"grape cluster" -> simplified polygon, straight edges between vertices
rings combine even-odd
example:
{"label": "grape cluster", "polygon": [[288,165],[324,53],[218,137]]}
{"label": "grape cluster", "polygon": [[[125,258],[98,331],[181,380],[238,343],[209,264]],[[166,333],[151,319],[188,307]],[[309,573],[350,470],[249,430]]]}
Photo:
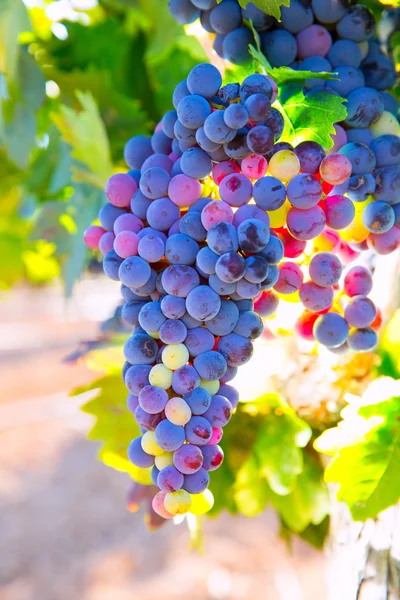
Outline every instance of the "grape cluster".
{"label": "grape cluster", "polygon": [[[301,301],[305,308],[295,327],[299,334],[338,352],[348,348],[364,352],[375,347],[379,313],[368,296],[372,286],[371,274],[363,267],[353,267],[342,275],[342,263],[348,265],[366,246],[384,254],[400,246],[400,229],[395,223],[397,197],[392,177],[382,176],[382,171],[399,168],[400,152],[397,137],[388,135],[376,138],[371,149],[357,142],[345,143],[330,155],[316,142],[304,142],[294,147],[276,141],[281,131],[273,129],[279,112],[271,106],[277,94],[275,83],[266,75],[252,74],[241,83],[221,87],[221,74],[210,64],[197,65],[173,93],[174,110],[167,111],[151,138],[136,135],[127,142],[124,155],[130,171],[113,175],[106,184],[107,203],[99,211],[99,225],[90,226],[83,237],[90,248],[101,250],[105,275],[122,283],[122,318],[133,330],[124,347],[126,362],[122,373],[129,392],[127,403],[142,432],[129,446],[129,459],[139,468],[151,468],[152,481],[159,489],[151,504],[156,514],[167,519],[188,512],[201,514],[211,508],[213,500],[208,487],[211,472],[219,467],[224,457],[219,443],[240,397],[230,382],[240,366],[251,359],[254,340],[263,334],[263,318],[276,314],[280,300]],[[353,178],[364,177],[366,187],[353,184]],[[369,196],[378,189],[386,201]]]}
{"label": "grape cluster", "polygon": [[[396,118],[399,108],[397,101],[388,91],[396,82],[396,72],[394,62],[381,45],[376,37],[376,27],[374,15],[368,8],[360,4],[352,5],[346,0],[291,0],[289,7],[281,7],[281,22],[266,14],[250,1],[244,9],[240,7],[238,0],[225,0],[219,4],[214,0],[169,0],[169,9],[173,17],[181,24],[191,23],[199,18],[204,29],[215,36],[214,49],[219,56],[233,63],[246,64],[251,58],[248,49],[249,44],[255,44],[253,33],[246,25],[246,21],[251,20],[260,37],[261,50],[273,67],[288,66],[294,69],[309,70],[314,72],[331,71],[338,73],[339,81],[322,82],[318,78],[306,80],[305,91],[311,94],[324,90],[347,98],[348,117],[346,121],[346,127],[355,128],[348,141],[371,142],[371,133],[365,130],[372,125],[387,130],[395,123],[395,133],[399,133]],[[398,27],[400,9],[387,12],[377,31],[383,43],[387,43],[388,38]]]}

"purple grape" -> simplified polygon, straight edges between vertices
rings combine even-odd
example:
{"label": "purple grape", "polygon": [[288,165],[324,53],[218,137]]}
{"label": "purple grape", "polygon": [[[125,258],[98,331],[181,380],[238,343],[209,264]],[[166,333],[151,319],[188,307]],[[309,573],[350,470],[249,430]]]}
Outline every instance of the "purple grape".
{"label": "purple grape", "polygon": [[314,255],[311,260],[309,267],[309,275],[314,282],[320,286],[327,287],[332,286],[337,284],[342,274],[342,265],[339,259],[333,253],[325,252],[321,252]]}
{"label": "purple grape", "polygon": [[160,489],[164,492],[174,492],[182,488],[184,481],[184,476],[173,466],[165,466],[159,473],[157,479],[157,484]]}
{"label": "purple grape", "polygon": [[312,281],[309,281],[302,284],[299,291],[300,299],[305,308],[313,312],[321,312],[327,309],[332,305],[334,294],[333,288],[327,286],[323,287],[318,285]]}
{"label": "purple grape", "polygon": [[208,487],[210,480],[208,473],[204,468],[200,468],[196,473],[190,475],[186,475],[184,479],[183,488],[191,494],[198,494],[203,492]]}
{"label": "purple grape", "polygon": [[222,463],[224,458],[224,454],[221,447],[217,445],[207,445],[202,447],[203,459],[203,468],[208,471],[213,471],[219,468]]}
{"label": "purple grape", "polygon": [[[222,82],[222,78],[220,73],[216,67],[208,63],[202,63],[196,65],[190,72],[187,78],[187,86],[191,94],[196,94],[207,98],[211,98],[217,94]],[[210,14],[210,23],[218,19],[218,15],[213,17]],[[211,9],[212,2],[208,1],[209,7],[206,7]],[[204,6],[198,8],[207,8]],[[197,0],[197,4],[200,2]]]}
{"label": "purple grape", "polygon": [[208,246],[204,246],[206,247],[201,248],[196,258],[196,264],[199,269],[204,273],[208,275],[211,275],[215,273],[216,264],[219,259],[219,255],[211,250]]}
{"label": "purple grape", "polygon": [[203,457],[202,450],[196,446],[189,444],[185,444],[174,453],[173,460],[174,464],[178,471],[185,475],[189,475],[195,473],[202,467],[203,463]]}
{"label": "purple grape", "polygon": [[134,413],[135,419],[139,427],[144,430],[149,431],[154,431],[157,426],[164,418],[164,413],[162,412],[153,414],[146,412],[139,404]]}
{"label": "purple grape", "polygon": [[135,334],[126,340],[124,347],[124,353],[127,361],[134,365],[151,365],[155,363],[158,347],[154,339],[145,334]]}
{"label": "purple grape", "polygon": [[308,174],[299,174],[291,179],[287,188],[287,195],[290,202],[294,207],[301,209],[308,209],[318,204],[322,196],[322,187],[319,181],[312,175]]}
{"label": "purple grape", "polygon": [[175,425],[166,419],[158,424],[155,430],[155,439],[158,445],[163,449],[168,452],[176,451],[184,444],[185,438],[185,429],[181,426]]}
{"label": "purple grape", "polygon": [[321,204],[325,214],[327,226],[335,230],[339,230],[343,229],[352,223],[355,213],[354,204],[346,196],[336,195],[328,196]]}
{"label": "purple grape", "polygon": [[208,391],[202,388],[197,388],[191,392],[184,395],[184,399],[189,406],[191,410],[193,415],[201,415],[205,413],[209,407],[211,403],[211,396]]}
{"label": "purple grape", "polygon": [[176,370],[173,374],[172,383],[172,387],[174,391],[178,394],[182,395],[191,392],[197,388],[200,384],[200,378],[195,368],[189,365],[186,365]]}
{"label": "purple grape", "polygon": [[[262,335],[263,329],[263,325],[262,321],[257,313],[252,311],[246,311],[241,313],[234,329],[234,333],[235,333],[249,339],[255,339]],[[224,395],[222,391],[220,390],[220,394]]]}
{"label": "purple grape", "polygon": [[150,414],[155,414],[159,413],[163,411],[168,400],[168,395],[166,391],[161,388],[151,385],[147,385],[141,389],[138,397],[140,407],[145,411]]}
{"label": "purple grape", "polygon": [[244,274],[246,266],[245,259],[235,252],[226,252],[219,257],[215,265],[216,274],[219,280],[225,283],[233,283],[240,280]]}
{"label": "purple grape", "polygon": [[215,341],[213,336],[210,331],[204,328],[200,327],[195,327],[197,328],[190,329],[185,340],[185,344],[191,356],[194,357],[198,356],[200,354],[210,351],[214,346]]}
{"label": "purple grape", "polygon": [[351,331],[348,337],[348,344],[351,349],[357,352],[368,352],[373,350],[376,346],[378,342],[378,338],[376,332],[372,328],[368,327],[367,328],[355,329]]}
{"label": "purple grape", "polygon": [[381,234],[389,231],[393,226],[395,222],[395,213],[392,206],[386,202],[382,201],[375,201],[364,208],[362,215],[362,220],[365,227],[371,232],[377,234]]}
{"label": "purple grape", "polygon": [[197,242],[185,234],[179,233],[173,234],[167,239],[165,250],[165,255],[170,264],[185,265],[192,265],[196,260],[199,249]]}
{"label": "purple grape", "polygon": [[226,336],[221,337],[218,342],[218,351],[226,361],[228,366],[239,366],[249,361],[253,353],[253,345],[249,340],[235,333],[231,333]]}
{"label": "purple grape", "polygon": [[203,125],[211,113],[210,105],[206,99],[196,94],[191,94],[193,95],[183,97],[180,101],[177,108],[178,119],[182,124],[189,129],[196,129]]}
{"label": "purple grape", "polygon": [[375,319],[377,314],[377,311],[374,303],[366,296],[359,295],[351,298],[344,311],[344,316],[349,326],[359,328],[365,328],[371,325]]}
{"label": "purple grape", "polygon": [[237,407],[239,400],[239,392],[234,387],[227,384],[222,384],[220,387],[219,391],[219,395],[223,396],[228,399],[233,409]]}
{"label": "purple grape", "polygon": [[203,415],[205,419],[209,421],[213,428],[219,428],[224,427],[228,423],[231,418],[232,414],[232,406],[227,398],[221,395],[213,395],[212,398],[211,404],[207,411]]}
{"label": "purple grape", "polygon": [[295,208],[290,209],[287,216],[287,226],[291,235],[297,239],[306,241],[317,237],[324,229],[326,221],[325,214],[321,207],[317,205],[309,209],[303,210]]}
{"label": "purple grape", "polygon": [[154,153],[151,145],[151,141],[149,137],[143,135],[139,135],[131,138],[126,144],[124,150],[124,157],[125,161],[131,169],[140,169],[145,160]]}
{"label": "purple grape", "polygon": [[198,446],[204,446],[211,439],[212,433],[212,427],[208,420],[201,416],[193,416],[190,420],[185,427],[185,431],[186,439],[190,444],[194,444]]}
{"label": "purple grape", "polygon": [[179,207],[174,204],[169,198],[160,198],[152,202],[147,212],[147,220],[150,226],[156,230],[161,231],[166,231],[179,219],[180,213]]}
{"label": "purple grape", "polygon": [[247,135],[247,144],[250,150],[256,154],[265,155],[270,151],[274,144],[274,135],[271,129],[263,125],[259,125],[252,128]]}
{"label": "purple grape", "polygon": [[253,190],[253,196],[257,206],[264,210],[272,211],[281,207],[284,203],[286,199],[286,190],[284,184],[276,178],[271,176],[266,176],[255,182]]}
{"label": "purple grape", "polygon": [[129,367],[126,373],[124,378],[125,384],[129,391],[137,397],[143,388],[149,384],[149,373],[152,367],[148,365],[142,364],[137,364]]}
{"label": "purple grape", "polygon": [[217,336],[226,335],[232,331],[233,331],[239,317],[239,311],[234,302],[227,300],[222,300],[220,309],[214,317],[206,322],[206,327],[213,335]]}
{"label": "purple grape", "polygon": [[221,307],[221,301],[217,293],[213,291],[210,287],[204,285],[202,286],[198,286],[189,293],[186,300],[186,309],[190,316],[200,321],[208,321],[216,316]]}
{"label": "purple grape", "polygon": [[196,370],[202,379],[208,381],[214,381],[220,379],[225,374],[227,367],[227,363],[223,355],[218,351],[206,351],[196,356],[193,363]]}
{"label": "purple grape", "polygon": [[238,235],[235,227],[229,223],[223,222],[218,222],[209,229],[207,236],[207,242],[210,249],[215,253],[219,255],[225,254],[227,252],[235,252],[238,248]]}
{"label": "purple grape", "polygon": [[269,228],[265,223],[257,219],[249,219],[244,221],[238,226],[237,233],[239,245],[244,252],[249,252],[251,253],[258,252],[264,249],[268,242],[270,237]]}
{"label": "purple grape", "polygon": [[301,143],[295,147],[294,151],[300,162],[300,173],[314,174],[318,173],[320,164],[325,157],[325,152],[321,145],[315,142],[309,141]]}
{"label": "purple grape", "polygon": [[223,179],[219,187],[219,192],[222,200],[231,206],[238,207],[248,203],[252,195],[252,185],[250,180],[242,174],[232,173]]}
{"label": "purple grape", "polygon": [[372,11],[366,7],[361,5],[355,5],[350,7],[349,7],[346,13],[337,24],[337,32],[340,37],[354,41],[358,43],[369,40],[373,36],[375,29],[375,20]]}
{"label": "purple grape", "polygon": [[208,139],[215,143],[222,144],[227,142],[233,139],[236,135],[236,131],[227,126],[224,120],[224,111],[218,110],[213,112],[209,115],[205,121],[204,126],[204,132]]}
{"label": "purple grape", "polygon": [[200,282],[197,272],[192,268],[188,266],[176,265],[171,265],[162,273],[162,284],[166,292],[174,296],[178,296],[182,298],[186,298],[190,292],[198,286]]}
{"label": "purple grape", "polygon": [[128,449],[128,458],[136,467],[143,468],[147,468],[152,466],[154,462],[154,457],[148,454],[142,449],[141,442],[142,437],[137,437],[129,444]]}
{"label": "purple grape", "polygon": [[330,313],[329,312],[318,317],[313,326],[313,333],[316,340],[327,347],[332,348],[339,347],[347,341],[349,330],[348,324],[342,316],[334,312]]}
{"label": "purple grape", "polygon": [[184,342],[187,335],[187,331],[186,327],[183,322],[177,319],[167,319],[161,326],[159,330],[159,336],[162,342],[166,344],[175,344]]}

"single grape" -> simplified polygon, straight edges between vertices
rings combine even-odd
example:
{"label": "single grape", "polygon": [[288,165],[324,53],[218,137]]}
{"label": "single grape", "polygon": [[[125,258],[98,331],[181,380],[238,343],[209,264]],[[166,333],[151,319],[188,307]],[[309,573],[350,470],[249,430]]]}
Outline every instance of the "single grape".
{"label": "single grape", "polygon": [[252,185],[250,180],[246,176],[236,173],[227,176],[223,179],[219,187],[219,192],[222,200],[232,207],[239,207],[248,203],[252,195]]}
{"label": "single grape", "polygon": [[218,258],[215,264],[215,271],[220,281],[227,283],[233,283],[239,281],[243,277],[246,267],[244,258],[235,252],[230,251],[223,254]]}
{"label": "single grape", "polygon": [[227,367],[226,361],[223,355],[218,351],[206,351],[195,357],[193,364],[202,379],[206,381],[213,381],[221,378],[225,374]]}
{"label": "single grape", "polygon": [[344,65],[357,68],[360,66],[362,59],[362,53],[360,48],[356,42],[346,39],[339,39],[335,41],[330,49],[327,57],[334,68]]}
{"label": "single grape", "polygon": [[232,414],[232,406],[227,398],[221,395],[213,395],[212,398],[211,404],[207,411],[203,415],[205,419],[209,421],[213,428],[217,427],[220,428],[224,427],[228,423],[231,418]]}
{"label": "single grape", "polygon": [[300,240],[309,240],[318,236],[323,230],[325,226],[326,220],[325,214],[321,207],[317,205],[309,209],[302,210],[295,208],[290,209],[287,215],[287,226],[292,236]]}
{"label": "single grape", "polygon": [[327,226],[333,229],[338,230],[343,229],[352,223],[355,215],[355,211],[354,204],[345,196],[335,195],[326,197],[324,201],[321,202],[321,206],[325,213]]}
{"label": "single grape", "polygon": [[210,22],[215,32],[225,35],[239,27],[242,20],[241,10],[239,5],[233,0],[226,0],[212,9],[210,17]]}
{"label": "single grape", "polygon": [[337,24],[337,32],[340,37],[355,41],[356,43],[367,41],[373,36],[375,29],[375,20],[372,12],[366,7],[358,4],[350,7]]}
{"label": "single grape", "polygon": [[238,248],[238,242],[239,228],[238,233],[234,226],[229,223],[223,222],[219,222],[212,226],[208,232],[207,239],[208,245],[212,251],[219,255],[221,255],[227,252],[235,252]]}
{"label": "single grape", "polygon": [[354,175],[350,178],[349,183],[348,189],[346,193],[350,199],[354,202],[365,202],[368,198],[371,195],[375,192],[376,186],[375,177],[371,174]]}
{"label": "single grape", "polygon": [[261,256],[254,255],[247,258],[245,262],[246,262],[244,277],[246,280],[252,283],[261,283],[266,277],[268,273],[269,265],[267,260]]}
{"label": "single grape", "polygon": [[[202,63],[196,65],[190,72],[187,78],[187,86],[191,94],[196,94],[207,98],[211,98],[216,95],[222,83],[222,78],[220,73],[216,67],[208,63]],[[210,16],[210,22],[214,21],[216,17],[214,12],[214,17]],[[219,31],[218,33],[228,33]]]}
{"label": "single grape", "polygon": [[228,106],[223,115],[224,120],[227,126],[232,129],[237,130],[245,126],[249,119],[249,113],[243,105],[238,103],[235,103]]}
{"label": "single grape", "polygon": [[284,185],[280,180],[275,177],[268,176],[262,178],[255,182],[253,190],[253,196],[257,206],[264,210],[268,210],[269,211],[278,209],[284,204],[286,197],[286,190]]}
{"label": "single grape", "polygon": [[85,231],[83,236],[84,241],[88,248],[94,249],[98,249],[100,240],[106,232],[105,228],[95,225],[90,225]]}
{"label": "single grape", "polygon": [[309,267],[309,275],[314,282],[320,286],[327,287],[335,285],[338,283],[342,273],[342,265],[338,257],[336,257],[333,253],[325,252],[321,252],[314,255],[311,260]]}
{"label": "single grape", "polygon": [[188,24],[194,22],[200,15],[200,10],[196,6],[192,4],[190,0],[168,0],[168,8],[171,14],[176,21],[181,24]]}
{"label": "single grape", "polygon": [[290,32],[283,29],[275,29],[274,31],[268,32],[261,35],[261,47],[263,52],[273,67],[288,66],[295,60],[298,49],[295,37]]}
{"label": "single grape", "polygon": [[268,243],[265,248],[260,252],[261,256],[265,258],[270,265],[275,265],[279,263],[283,259],[284,253],[284,247],[282,241],[277,236],[271,235]]}
{"label": "single grape", "polygon": [[211,109],[207,100],[201,96],[196,94],[193,94],[188,96],[183,97],[179,102],[177,109],[178,118],[182,125],[183,125],[189,129],[196,129],[202,126],[211,113]]}
{"label": "single grape", "polygon": [[239,366],[249,361],[253,353],[253,346],[251,341],[235,333],[230,333],[229,335],[223,336],[219,339],[217,348],[219,353],[221,353],[228,366]]}
{"label": "single grape", "polygon": [[302,284],[299,291],[300,300],[307,309],[313,312],[321,312],[327,310],[332,305],[334,294],[333,288],[330,286],[321,287],[312,281],[309,281]]}
{"label": "single grape", "polygon": [[165,419],[158,424],[155,430],[155,438],[158,445],[163,449],[169,452],[175,451],[182,446],[185,440],[185,429],[181,426],[176,425]]}
{"label": "single grape", "polygon": [[290,6],[281,6],[281,22],[284,29],[294,34],[299,32],[313,23],[313,11],[309,5],[301,2],[301,0],[291,0]]}
{"label": "single grape", "polygon": [[216,110],[209,115],[206,119],[204,125],[204,132],[207,137],[212,141],[216,143],[222,144],[227,142],[233,139],[236,134],[236,130],[232,129],[225,124],[224,117],[224,111],[220,110]]}
{"label": "single grape", "polygon": [[311,208],[319,202],[322,196],[322,187],[320,183],[313,175],[299,174],[292,178],[287,187],[287,195],[290,202],[294,207],[301,209],[306,209]]}
{"label": "single grape", "polygon": [[344,311],[344,316],[347,322],[350,327],[364,328],[370,326],[376,318],[377,312],[375,305],[367,296],[358,295],[351,298]]}
{"label": "single grape", "polygon": [[217,445],[207,445],[202,447],[203,459],[203,468],[209,471],[213,471],[219,468],[222,463],[224,458],[224,454],[221,447]]}
{"label": "single grape", "polygon": [[[238,319],[235,327],[233,331],[239,335],[249,339],[256,339],[262,334],[263,330],[263,324],[261,319],[257,312],[250,311],[246,311],[241,313]],[[220,394],[224,395],[223,391],[220,388]]]}
{"label": "single grape", "polygon": [[220,308],[217,314],[211,319],[210,319],[205,323],[207,328],[213,335],[217,336],[226,335],[234,329],[239,317],[239,311],[234,302],[227,300],[222,300]]}
{"label": "single grape", "polygon": [[313,333],[316,340],[320,343],[329,348],[334,348],[342,345],[347,341],[349,330],[348,324],[342,316],[333,312],[329,312],[318,317],[315,322],[313,328]]}
{"label": "single grape", "polygon": [[311,24],[296,35],[297,49],[297,58],[304,59],[311,56],[316,56],[325,57],[328,53],[332,44],[332,38],[328,30],[322,26],[317,24]]}
{"label": "single grape", "polygon": [[371,144],[371,149],[376,157],[376,167],[382,167],[392,165],[400,164],[400,140],[398,136],[389,134],[377,137]]}
{"label": "single grape", "polygon": [[184,481],[183,487],[188,493],[198,495],[206,490],[210,482],[210,478],[207,471],[203,468],[202,468],[194,474],[185,476]]}
{"label": "single grape", "polygon": [[141,443],[141,437],[137,437],[129,444],[128,449],[128,457],[129,461],[133,463],[137,467],[142,468],[146,468],[151,467],[154,463],[154,456],[147,454],[143,449]]}
{"label": "single grape", "polygon": [[140,311],[145,304],[146,303],[134,300],[125,303],[122,308],[121,315],[122,318],[128,325],[135,326],[139,324],[139,319],[138,319]]}
{"label": "single grape", "polygon": [[153,431],[148,431],[143,434],[141,442],[142,447],[144,451],[148,454],[155,456],[159,456],[164,452],[158,445],[155,439],[155,435]]}
{"label": "single grape", "polygon": [[129,391],[136,396],[138,396],[143,388],[149,384],[149,375],[151,371],[152,367],[146,364],[134,364],[128,368],[125,374],[124,379],[125,384]]}
{"label": "single grape", "polygon": [[234,215],[233,224],[237,227],[246,220],[254,218],[259,220],[263,222],[268,226],[270,225],[270,218],[266,212],[257,206],[252,204],[248,204],[243,206],[236,210]]}
{"label": "single grape", "polygon": [[331,80],[327,82],[327,88],[335,91],[342,97],[346,97],[353,91],[366,85],[363,72],[358,68],[346,65],[341,65],[334,68],[337,75],[337,80]]}
{"label": "single grape", "polygon": [[279,272],[279,277],[277,281],[274,286],[274,289],[278,292],[282,294],[291,294],[299,290],[302,284],[303,280],[303,274],[300,268],[296,263],[290,262],[286,262],[278,266]]}
{"label": "single grape", "polygon": [[181,343],[176,344],[170,344],[164,347],[162,353],[162,361],[166,367],[172,370],[176,370],[185,365],[188,361],[189,357],[189,353],[185,345]]}
{"label": "single grape", "polygon": [[383,113],[384,109],[383,100],[381,95],[378,91],[368,87],[362,87],[351,92],[347,99],[346,108],[348,114],[345,123],[351,127],[360,128],[367,128],[377,122]]}
{"label": "single grape", "polygon": [[202,388],[197,388],[191,392],[184,395],[184,399],[189,406],[193,415],[201,415],[205,413],[209,407],[211,403],[211,397],[210,393],[206,390]]}
{"label": "single grape", "polygon": [[342,154],[348,158],[352,165],[352,175],[358,175],[366,173],[371,173],[375,170],[376,164],[376,160],[374,152],[367,146],[358,142],[349,142],[339,150],[339,154]]}
{"label": "single grape", "polygon": [[392,253],[400,247],[400,228],[393,226],[390,230],[380,234],[371,234],[368,239],[368,246],[372,249],[377,253],[381,255],[386,255]]}
{"label": "single grape", "polygon": [[176,468],[181,473],[185,475],[190,475],[197,472],[201,468],[203,464],[203,457],[202,450],[195,445],[189,444],[185,444],[175,451],[173,457],[173,463]]}
{"label": "single grape", "polygon": [[345,155],[334,153],[325,157],[321,162],[319,169],[320,174],[323,180],[333,185],[338,185],[345,182],[350,177],[352,170],[352,165],[350,161]]}
{"label": "single grape", "polygon": [[245,64],[250,61],[249,44],[254,44],[254,38],[252,32],[246,27],[240,27],[233,30],[224,37],[222,41],[222,56],[227,60],[235,64]]}
{"label": "single grape", "polygon": [[272,156],[269,163],[269,170],[271,175],[279,180],[286,182],[290,181],[295,176],[300,172],[300,162],[296,154],[289,150],[281,150]]}
{"label": "single grape", "polygon": [[376,332],[372,328],[368,327],[366,328],[356,329],[351,330],[348,339],[348,344],[351,349],[357,352],[368,352],[373,350],[376,346],[378,342],[378,338]]}
{"label": "single grape", "polygon": [[170,294],[174,296],[178,296],[182,298],[186,298],[190,291],[197,287],[199,285],[200,281],[198,274],[194,269],[188,266],[178,265],[171,265],[162,273],[162,284],[167,294]]}
{"label": "single grape", "polygon": [[247,145],[251,152],[261,155],[265,155],[270,151],[273,146],[274,142],[274,135],[271,129],[263,125],[258,125],[249,130],[247,137]]}
{"label": "single grape", "polygon": [[185,432],[186,440],[191,444],[199,446],[203,446],[211,439],[212,433],[212,429],[211,425],[207,419],[202,416],[193,416],[190,420],[185,427]]}
{"label": "single grape", "polygon": [[373,197],[377,200],[381,200],[393,205],[397,204],[399,202],[400,186],[400,165],[393,165],[380,168],[375,171],[376,189]]}
{"label": "single grape", "polygon": [[157,343],[148,335],[139,333],[132,336],[125,342],[124,348],[124,352],[126,359],[129,362],[134,365],[151,365],[155,363],[157,352]]}
{"label": "single grape", "polygon": [[373,233],[380,234],[387,232],[392,228],[395,222],[395,213],[392,206],[386,202],[382,201],[375,201],[364,208],[362,215],[362,220],[365,227]]}
{"label": "single grape", "polygon": [[140,169],[145,160],[150,156],[153,152],[151,145],[151,141],[149,137],[143,135],[139,135],[131,138],[126,144],[124,150],[124,157],[125,161],[131,169]]}
{"label": "single grape", "polygon": [[268,242],[270,237],[269,228],[265,223],[257,219],[249,219],[244,221],[238,226],[237,233],[237,237],[240,247],[246,252],[255,253],[253,252],[258,252],[264,249]]}

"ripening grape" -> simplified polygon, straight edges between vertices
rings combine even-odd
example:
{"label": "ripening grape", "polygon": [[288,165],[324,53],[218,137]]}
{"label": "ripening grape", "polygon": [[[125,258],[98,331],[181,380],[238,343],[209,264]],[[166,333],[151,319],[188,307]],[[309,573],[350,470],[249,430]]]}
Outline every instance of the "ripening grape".
{"label": "ripening grape", "polygon": [[289,150],[281,150],[272,156],[269,163],[269,171],[273,177],[284,182],[288,182],[300,172],[300,162],[296,154]]}

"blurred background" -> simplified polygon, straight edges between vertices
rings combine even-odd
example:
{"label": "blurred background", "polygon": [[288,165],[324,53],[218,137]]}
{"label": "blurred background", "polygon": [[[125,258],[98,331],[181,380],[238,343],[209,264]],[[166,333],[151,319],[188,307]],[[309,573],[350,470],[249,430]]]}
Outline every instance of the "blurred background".
{"label": "blurred background", "polygon": [[94,395],[90,390],[75,398],[68,395],[73,388],[90,385],[94,378],[91,361],[82,360],[89,350],[100,350],[94,362],[101,361],[101,348],[120,331],[118,286],[102,276],[98,258],[86,250],[81,234],[97,215],[107,178],[122,165],[122,149],[130,135],[151,132],[163,113],[170,108],[171,91],[196,63],[208,59],[198,39],[173,21],[163,0],[24,0],[0,1],[0,295],[0,600],[143,600],[210,599],[326,600],[326,562],[323,554],[296,537],[287,542],[277,538],[281,525],[273,511],[254,518],[222,516],[205,524],[204,553],[190,552],[187,527],[167,526],[152,534],[145,529],[142,512],[131,514],[125,509],[129,475],[110,469],[96,459],[98,445],[85,439],[95,420],[79,408]]}

